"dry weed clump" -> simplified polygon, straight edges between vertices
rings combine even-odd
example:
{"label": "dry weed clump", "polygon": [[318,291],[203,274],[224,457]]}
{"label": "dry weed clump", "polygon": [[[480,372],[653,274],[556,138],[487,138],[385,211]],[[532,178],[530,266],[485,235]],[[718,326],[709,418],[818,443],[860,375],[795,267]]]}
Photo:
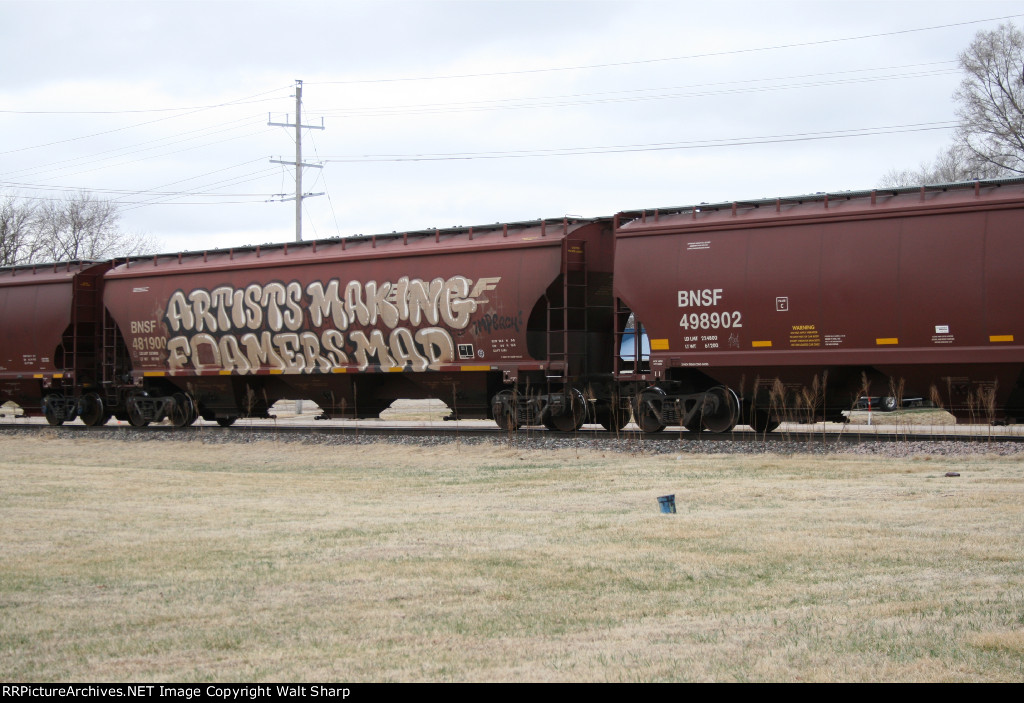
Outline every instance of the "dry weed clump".
{"label": "dry weed clump", "polygon": [[[0,438],[0,528],[0,668],[7,680],[445,680],[640,681],[771,680],[1024,681],[1021,511],[1024,499],[1021,456],[928,458],[756,455],[634,455],[572,450],[539,453],[502,445],[405,446],[401,445],[306,446],[268,442],[240,445]],[[661,515],[656,497],[674,492],[680,513]]]}

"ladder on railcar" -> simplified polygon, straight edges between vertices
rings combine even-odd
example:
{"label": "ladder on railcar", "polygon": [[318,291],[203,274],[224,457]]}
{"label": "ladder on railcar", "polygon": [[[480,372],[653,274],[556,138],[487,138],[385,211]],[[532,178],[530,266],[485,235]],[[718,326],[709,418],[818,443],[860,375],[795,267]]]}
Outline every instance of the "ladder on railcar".
{"label": "ladder on railcar", "polygon": [[[566,239],[562,241],[562,284],[558,291],[560,299],[549,299],[547,314],[548,357],[552,365],[560,365],[562,378],[578,377],[586,374],[588,354],[586,347],[588,329],[587,296],[589,283],[586,262],[585,241]],[[549,378],[555,377],[554,369],[548,372]]]}
{"label": "ladder on railcar", "polygon": [[64,378],[66,388],[82,388],[85,383],[94,383],[98,380],[89,373],[95,367],[97,342],[96,306],[99,299],[99,276],[82,271],[84,264],[79,264],[79,272],[74,276],[72,286],[72,312],[70,328],[70,339],[65,340],[65,367],[72,370],[72,379]]}
{"label": "ladder on railcar", "polygon": [[117,389],[118,385],[117,373],[119,360],[118,356],[120,336],[117,326],[104,304],[102,308],[102,319],[100,347],[101,353],[102,384],[105,391],[105,402],[112,406],[117,403]]}

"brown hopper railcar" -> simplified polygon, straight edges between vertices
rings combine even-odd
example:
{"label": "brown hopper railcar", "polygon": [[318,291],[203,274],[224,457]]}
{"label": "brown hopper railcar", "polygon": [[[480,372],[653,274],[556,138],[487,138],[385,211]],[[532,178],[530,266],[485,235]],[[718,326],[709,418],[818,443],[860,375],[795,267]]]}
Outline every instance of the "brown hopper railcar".
{"label": "brown hopper railcar", "polygon": [[105,276],[105,306],[120,330],[131,370],[129,387],[122,388],[121,410],[137,426],[168,417],[177,425],[189,424],[198,416],[229,424],[239,417],[262,417],[279,398],[314,399],[328,417],[373,418],[399,398],[440,398],[461,418],[491,418],[510,429],[525,423],[569,430],[579,427],[589,411],[600,413],[611,407],[611,362],[612,324],[610,222],[555,220],[375,236],[134,259],[115,267]]}
{"label": "brown hopper railcar", "polygon": [[80,417],[89,424],[103,424],[110,418],[104,402],[104,381],[114,382],[103,377],[104,334],[101,296],[103,275],[110,267],[110,262],[76,262],[8,267],[0,270],[0,402],[12,401],[22,407],[27,415],[44,415],[52,425]]}
{"label": "brown hopper railcar", "polygon": [[[617,334],[630,344],[616,358],[616,377],[628,390],[639,425],[648,432],[679,424],[695,430],[727,431],[738,423],[769,431],[785,420],[840,419],[864,397],[917,397],[944,408],[960,419],[976,422],[1020,421],[1024,414],[1024,178],[933,187],[814,195],[794,198],[621,213],[616,218],[615,282]],[[632,345],[633,325],[645,335],[645,344]]]}

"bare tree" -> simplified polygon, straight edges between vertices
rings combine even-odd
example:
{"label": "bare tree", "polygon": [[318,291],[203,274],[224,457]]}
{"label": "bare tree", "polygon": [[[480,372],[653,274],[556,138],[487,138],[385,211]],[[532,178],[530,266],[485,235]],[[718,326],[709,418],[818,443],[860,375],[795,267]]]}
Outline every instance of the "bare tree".
{"label": "bare tree", "polygon": [[1024,40],[1024,34],[1011,23],[1003,23],[995,31],[980,31],[970,45],[959,57],[960,66],[966,74],[954,97],[958,105],[957,115],[960,122],[954,143],[979,164],[985,164],[1007,174],[1024,174]]}
{"label": "bare tree", "polygon": [[955,144],[940,151],[932,162],[922,162],[917,169],[891,169],[883,175],[879,182],[880,187],[904,187],[931,184],[954,183],[978,179],[993,178],[1005,175],[1004,171],[990,163],[980,161],[959,145]]}
{"label": "bare tree", "polygon": [[62,201],[47,201],[39,208],[38,229],[41,247],[36,256],[55,261],[102,258],[108,248],[108,242],[119,237],[117,226],[119,217],[116,205],[108,201],[100,200],[89,193],[81,192]]}
{"label": "bare tree", "polygon": [[97,260],[147,253],[155,248],[155,243],[147,236],[127,234],[119,228],[120,212],[116,203],[98,198],[92,194],[83,191],[59,201],[47,201],[38,208],[34,224],[35,235],[33,247],[29,257],[32,261]]}
{"label": "bare tree", "polygon": [[940,151],[932,162],[924,162],[916,169],[891,169],[880,180],[881,187],[895,187],[958,182],[969,180],[1011,176],[1024,173],[1024,38],[1024,34],[1011,23],[1003,23],[996,30],[978,32],[968,48],[957,57],[965,77],[953,96],[957,104],[958,127],[952,145]]}
{"label": "bare tree", "polygon": [[0,200],[0,265],[5,265],[74,260],[98,260],[149,253],[159,249],[159,243],[147,235],[126,233],[120,227],[120,213],[117,203],[97,198],[94,194],[83,191],[60,200],[47,200],[37,205],[9,194]]}
{"label": "bare tree", "polygon": [[19,263],[29,257],[34,240],[34,232],[35,210],[33,206],[20,203],[12,196],[7,196],[0,204],[0,265],[10,265]]}

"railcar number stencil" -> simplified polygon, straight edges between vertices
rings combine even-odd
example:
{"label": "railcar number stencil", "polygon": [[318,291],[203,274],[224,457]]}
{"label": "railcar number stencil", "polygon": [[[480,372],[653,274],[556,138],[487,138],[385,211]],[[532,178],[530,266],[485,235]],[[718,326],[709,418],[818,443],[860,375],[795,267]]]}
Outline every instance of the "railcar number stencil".
{"label": "railcar number stencil", "polygon": [[[738,311],[720,311],[716,310],[708,312],[693,312],[683,314],[679,323],[680,327],[687,330],[711,330],[735,328],[742,328],[742,314]],[[723,300],[724,294],[723,289],[717,288],[702,289],[677,291],[677,300],[679,308],[708,307],[717,306]]]}

